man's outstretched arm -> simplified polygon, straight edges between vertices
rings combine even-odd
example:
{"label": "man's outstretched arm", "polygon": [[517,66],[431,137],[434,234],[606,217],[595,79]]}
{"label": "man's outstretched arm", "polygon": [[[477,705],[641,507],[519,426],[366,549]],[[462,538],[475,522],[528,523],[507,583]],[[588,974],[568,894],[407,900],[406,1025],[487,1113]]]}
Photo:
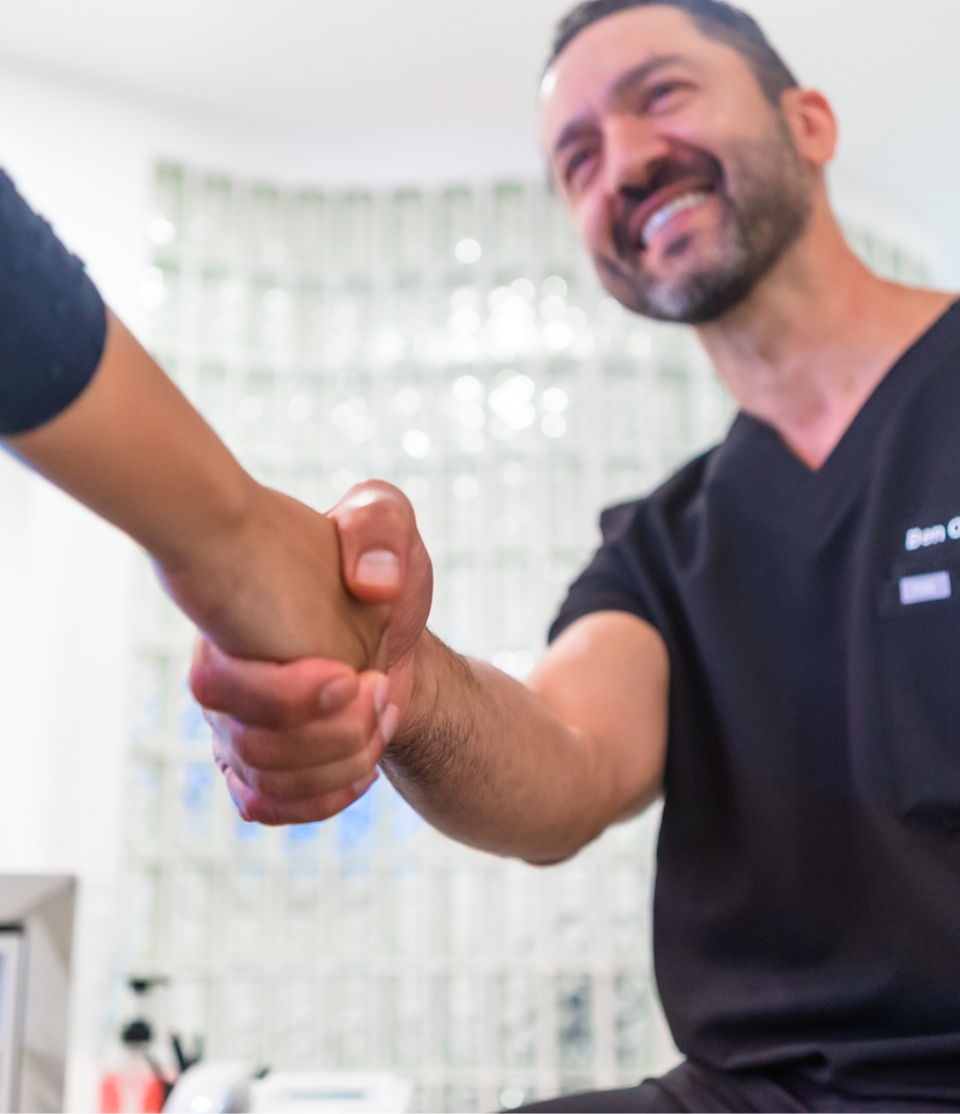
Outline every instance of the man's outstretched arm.
{"label": "man's outstretched arm", "polygon": [[210,711],[217,756],[243,815],[268,823],[303,822],[332,815],[343,775],[336,770],[341,754],[366,744],[405,797],[436,827],[460,841],[497,853],[545,864],[569,857],[613,822],[639,811],[660,793],[666,743],[668,659],[661,637],[650,625],[624,613],[601,613],[579,620],[556,641],[529,682],[522,685],[490,666],[457,656],[424,629],[430,594],[428,569],[409,506],[399,493],[383,484],[355,490],[332,514],[341,529],[345,581],[358,596],[365,593],[355,579],[358,556],[375,544],[400,554],[407,576],[391,606],[393,617],[388,633],[390,693],[368,691],[335,717],[318,714],[310,698],[293,701],[283,695],[285,667],[266,675],[255,663],[236,662],[201,645],[193,673],[194,694]]}
{"label": "man's outstretched arm", "polygon": [[606,611],[580,619],[556,641],[525,685],[489,665],[457,656],[428,633],[418,648],[415,696],[382,761],[383,769],[417,811],[446,835],[484,850],[544,865],[569,858],[614,822],[628,818],[649,805],[661,792],[666,740],[668,665],[663,641],[652,627],[631,615]]}

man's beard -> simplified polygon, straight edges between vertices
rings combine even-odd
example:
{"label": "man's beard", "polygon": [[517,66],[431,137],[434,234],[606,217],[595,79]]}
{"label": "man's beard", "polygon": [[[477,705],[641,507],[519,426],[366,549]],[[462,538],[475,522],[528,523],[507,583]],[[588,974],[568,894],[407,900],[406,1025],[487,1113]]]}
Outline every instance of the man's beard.
{"label": "man's beard", "polygon": [[[660,162],[646,188],[626,191],[626,205],[614,228],[617,260],[598,259],[600,274],[610,293],[634,312],[654,319],[696,325],[714,321],[744,300],[805,231],[812,211],[809,175],[782,117],[778,112],[769,136],[761,140],[744,140],[731,145],[730,163],[736,172],[737,198],[727,193],[724,169],[715,157],[691,148]],[[630,242],[629,220],[643,201],[665,185],[693,176],[709,180],[724,212],[713,260],[696,266],[675,278],[661,279],[644,270],[643,252]],[[682,250],[683,235],[677,238],[677,248]]]}

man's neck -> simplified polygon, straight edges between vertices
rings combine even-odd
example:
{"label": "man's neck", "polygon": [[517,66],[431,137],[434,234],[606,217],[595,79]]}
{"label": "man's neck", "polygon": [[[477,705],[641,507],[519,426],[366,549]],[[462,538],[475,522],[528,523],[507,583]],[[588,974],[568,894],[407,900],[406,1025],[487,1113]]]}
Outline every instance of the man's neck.
{"label": "man's neck", "polygon": [[818,203],[808,231],[745,302],[716,322],[698,328],[699,336],[720,375],[744,411],[775,428],[787,446],[811,469],[820,469],[891,366],[945,311],[955,296],[903,287],[881,280],[864,266],[847,245],[824,197]]}

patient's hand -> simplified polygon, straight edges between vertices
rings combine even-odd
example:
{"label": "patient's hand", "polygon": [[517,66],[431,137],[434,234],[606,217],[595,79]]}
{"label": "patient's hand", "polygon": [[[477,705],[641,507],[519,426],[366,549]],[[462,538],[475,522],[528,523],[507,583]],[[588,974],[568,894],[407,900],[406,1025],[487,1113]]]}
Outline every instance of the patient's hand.
{"label": "patient's hand", "polygon": [[432,569],[408,500],[394,487],[373,481],[353,489],[329,515],[339,528],[342,547],[342,577],[351,594],[374,605],[388,605],[389,624],[375,652],[380,672],[358,672],[329,660],[305,660],[286,665],[238,660],[201,638],[190,677],[193,690],[214,730],[216,755],[232,797],[245,818],[268,824],[304,823],[325,819],[350,805],[376,781],[377,765],[398,724],[412,692],[414,655],[424,633],[432,598]]}
{"label": "patient's hand", "polygon": [[234,657],[282,662],[312,657],[334,659],[361,670],[375,665],[390,614],[382,604],[399,581],[400,569],[386,560],[367,562],[382,583],[365,604],[347,592],[341,574],[341,549],[335,521],[276,491],[258,486],[236,530],[209,546],[186,566],[158,569],[159,576],[175,602],[194,620],[206,638]]}

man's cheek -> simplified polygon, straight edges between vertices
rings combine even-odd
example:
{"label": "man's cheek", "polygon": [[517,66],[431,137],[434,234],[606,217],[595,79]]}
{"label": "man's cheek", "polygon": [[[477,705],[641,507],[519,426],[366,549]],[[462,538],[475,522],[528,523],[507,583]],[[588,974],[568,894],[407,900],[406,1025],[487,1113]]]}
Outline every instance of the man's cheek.
{"label": "man's cheek", "polygon": [[593,257],[615,255],[612,224],[606,207],[596,200],[583,202],[571,213],[580,239]]}

